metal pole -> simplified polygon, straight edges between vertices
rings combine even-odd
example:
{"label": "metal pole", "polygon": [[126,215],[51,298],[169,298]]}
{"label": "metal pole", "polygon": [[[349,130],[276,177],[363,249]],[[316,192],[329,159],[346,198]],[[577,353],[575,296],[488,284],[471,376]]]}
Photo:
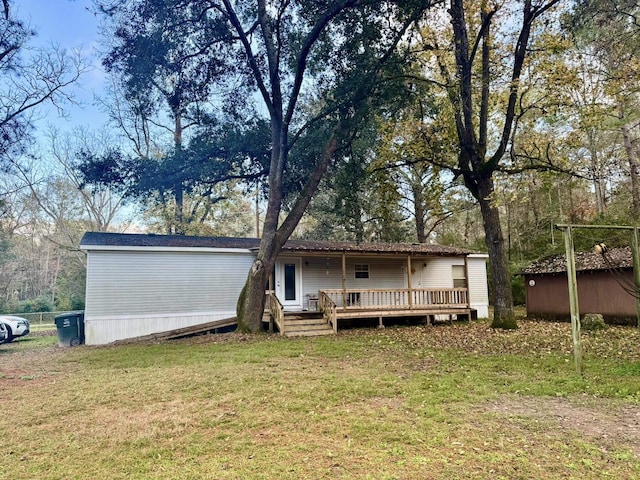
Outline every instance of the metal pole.
{"label": "metal pole", "polygon": [[564,236],[566,253],[567,273],[569,296],[569,300],[571,316],[572,335],[574,348],[574,361],[576,370],[578,374],[582,375],[582,353],[580,333],[580,323],[578,295],[576,272],[574,250],[574,246],[571,226],[564,227]]}

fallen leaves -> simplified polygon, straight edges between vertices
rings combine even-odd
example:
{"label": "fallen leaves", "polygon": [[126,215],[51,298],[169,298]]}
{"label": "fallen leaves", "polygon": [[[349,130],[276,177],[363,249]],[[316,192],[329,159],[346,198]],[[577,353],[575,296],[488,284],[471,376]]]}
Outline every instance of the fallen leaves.
{"label": "fallen leaves", "polygon": [[[551,355],[564,355],[571,356],[573,352],[573,344],[570,324],[544,321],[520,320],[518,330],[504,330],[492,329],[487,322],[468,322],[449,325],[444,324],[430,327],[409,327],[389,328],[378,334],[381,345],[390,346],[402,344],[419,349],[453,349],[476,355],[522,355],[540,357]],[[584,355],[604,359],[623,359],[629,361],[640,361],[640,334],[637,328],[622,326],[612,326],[602,331],[583,332],[581,336]]]}

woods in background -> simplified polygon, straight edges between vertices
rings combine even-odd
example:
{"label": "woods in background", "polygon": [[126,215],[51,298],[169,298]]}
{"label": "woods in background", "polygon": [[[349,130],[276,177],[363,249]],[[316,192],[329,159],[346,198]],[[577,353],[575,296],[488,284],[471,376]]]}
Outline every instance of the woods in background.
{"label": "woods in background", "polygon": [[[65,88],[83,75],[83,59],[54,51],[33,51],[28,44],[33,33],[9,10],[0,19],[0,61],[2,121],[0,209],[0,310],[82,308],[84,257],[77,247],[83,231],[140,231],[181,234],[256,236],[263,238],[261,262],[268,267],[287,237],[330,240],[442,243],[489,252],[495,291],[505,319],[512,315],[511,304],[522,300],[509,275],[530,261],[563,250],[554,223],[635,224],[640,217],[638,88],[640,79],[638,5],[631,1],[594,0],[574,2],[532,0],[493,2],[289,2],[281,4],[214,1],[144,0],[95,2],[96,13],[103,19],[104,64],[113,88],[101,97],[112,123],[68,132],[34,130],[32,121],[40,104],[50,102],[64,109]],[[47,58],[48,71],[33,71],[37,59]],[[51,82],[30,81],[46,73]],[[254,290],[265,289],[259,277]],[[242,307],[258,311],[260,304]]]}

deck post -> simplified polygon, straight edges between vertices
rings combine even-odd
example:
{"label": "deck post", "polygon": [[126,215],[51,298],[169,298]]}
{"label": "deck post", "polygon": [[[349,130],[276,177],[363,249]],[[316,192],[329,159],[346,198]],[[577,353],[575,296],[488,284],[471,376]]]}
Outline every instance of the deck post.
{"label": "deck post", "polygon": [[407,257],[407,270],[408,300],[409,310],[413,309],[412,286],[412,267],[411,256],[410,253]]}
{"label": "deck post", "polygon": [[468,308],[471,309],[470,294],[469,277],[470,279],[469,270],[468,255],[464,255],[465,271],[465,283],[467,291],[466,294],[466,303]]}
{"label": "deck post", "polygon": [[379,316],[379,323],[378,328],[382,329],[386,327],[384,325],[383,322],[383,317],[381,316]]}
{"label": "deck post", "polygon": [[343,289],[342,296],[342,309],[346,308],[346,299],[347,295],[346,290],[346,257],[344,252],[343,252],[341,257],[342,265],[342,291]]}

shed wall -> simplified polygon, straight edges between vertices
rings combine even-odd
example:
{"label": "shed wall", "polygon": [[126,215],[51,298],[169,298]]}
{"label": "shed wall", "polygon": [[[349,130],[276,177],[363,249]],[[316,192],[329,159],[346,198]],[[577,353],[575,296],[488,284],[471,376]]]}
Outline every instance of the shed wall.
{"label": "shed wall", "polygon": [[[580,314],[593,313],[600,313],[606,318],[615,319],[636,318],[636,299],[622,288],[612,273],[608,272],[578,272],[577,276],[579,307]],[[568,284],[566,274],[538,274],[534,275],[525,275],[527,315],[531,316],[570,317],[570,311],[568,293]],[[621,272],[625,281],[633,283],[633,275],[631,271]],[[535,286],[530,285],[531,280],[535,281]]]}

